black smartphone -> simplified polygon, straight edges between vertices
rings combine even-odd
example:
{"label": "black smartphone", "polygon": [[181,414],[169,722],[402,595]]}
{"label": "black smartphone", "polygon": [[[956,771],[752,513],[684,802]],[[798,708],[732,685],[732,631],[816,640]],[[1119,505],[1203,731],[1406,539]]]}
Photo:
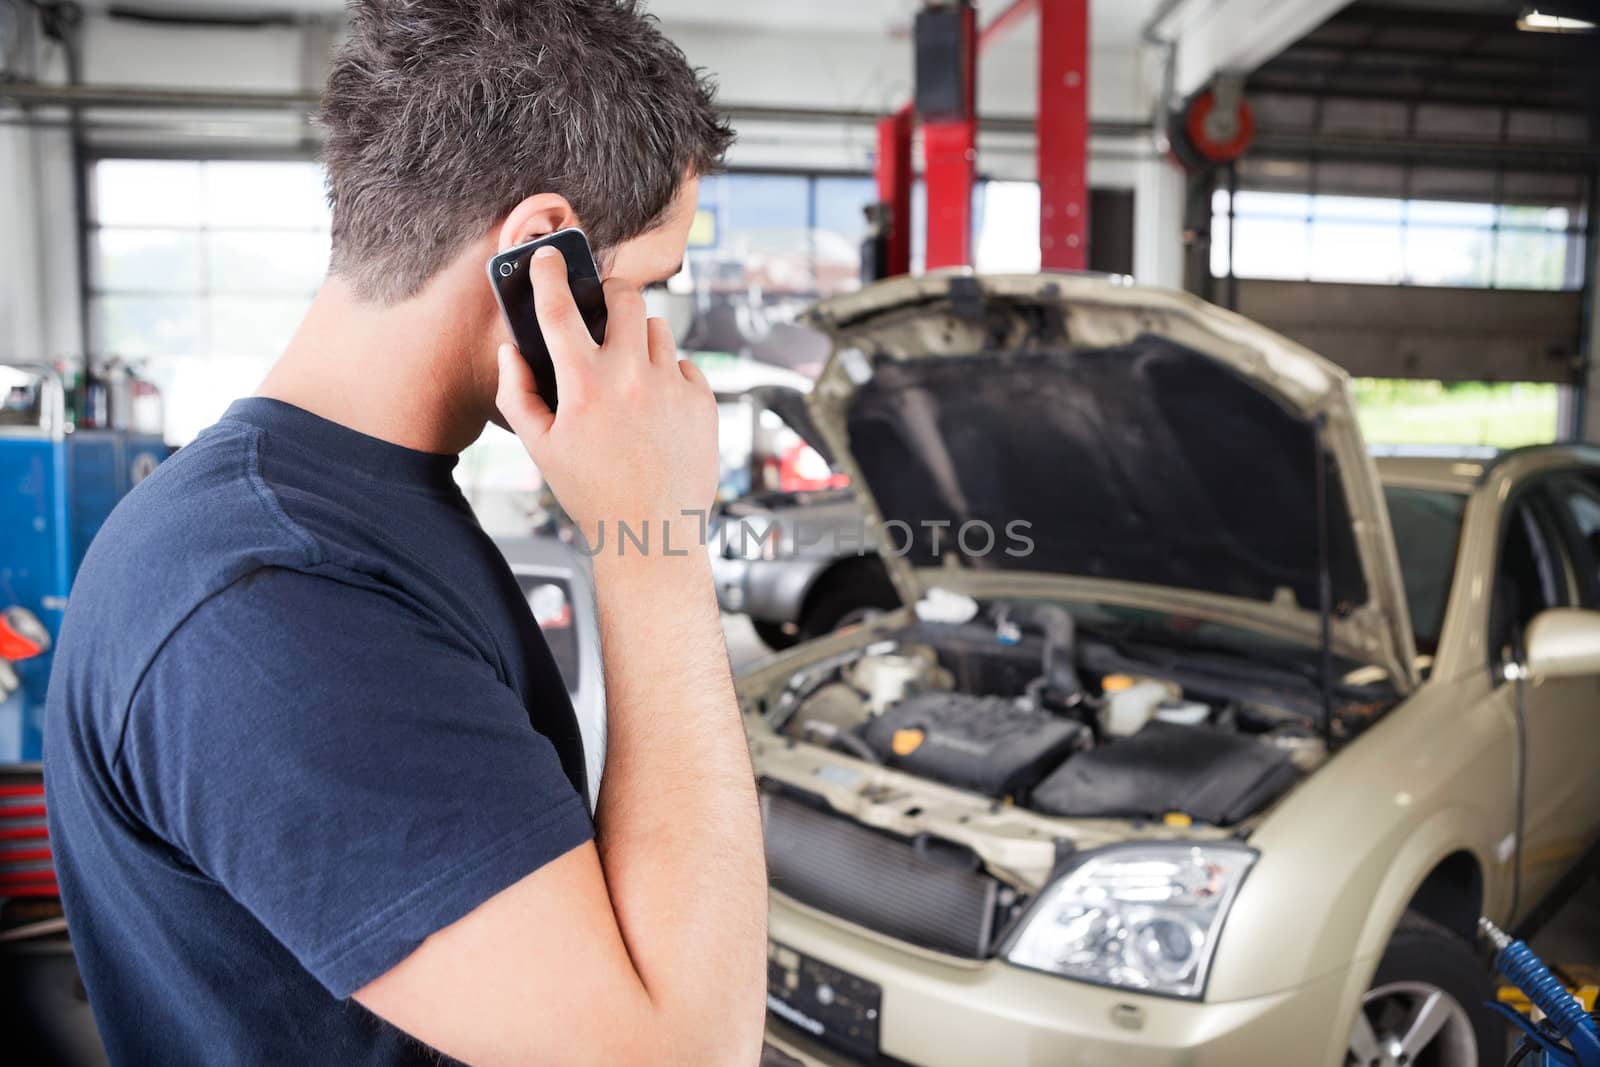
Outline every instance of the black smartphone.
{"label": "black smartphone", "polygon": [[532,286],[529,281],[529,262],[536,251],[543,246],[555,246],[562,254],[566,263],[568,283],[581,316],[596,343],[603,342],[607,320],[607,311],[599,273],[585,234],[578,228],[566,228],[502,252],[488,262],[489,279],[516,344],[532,371],[537,391],[554,412],[558,401],[554,368],[536,316]]}

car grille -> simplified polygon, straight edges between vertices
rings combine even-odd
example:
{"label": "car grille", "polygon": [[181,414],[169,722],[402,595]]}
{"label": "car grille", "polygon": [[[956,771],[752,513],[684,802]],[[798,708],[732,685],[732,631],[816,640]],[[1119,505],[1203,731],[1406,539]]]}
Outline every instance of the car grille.
{"label": "car grille", "polygon": [[1002,884],[988,875],[926,858],[909,841],[875,831],[799,798],[768,790],[761,795],[771,887],[799,902],[858,925],[919,947],[966,958],[985,958],[991,954],[1002,896]]}

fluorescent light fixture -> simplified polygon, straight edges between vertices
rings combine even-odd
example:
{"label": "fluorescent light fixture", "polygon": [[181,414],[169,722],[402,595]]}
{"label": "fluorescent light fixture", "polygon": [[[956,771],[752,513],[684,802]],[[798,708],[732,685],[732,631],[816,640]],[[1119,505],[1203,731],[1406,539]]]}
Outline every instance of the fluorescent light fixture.
{"label": "fluorescent light fixture", "polygon": [[1530,32],[1566,33],[1586,33],[1596,29],[1596,23],[1580,19],[1542,13],[1536,9],[1529,9],[1517,22],[1519,30]]}

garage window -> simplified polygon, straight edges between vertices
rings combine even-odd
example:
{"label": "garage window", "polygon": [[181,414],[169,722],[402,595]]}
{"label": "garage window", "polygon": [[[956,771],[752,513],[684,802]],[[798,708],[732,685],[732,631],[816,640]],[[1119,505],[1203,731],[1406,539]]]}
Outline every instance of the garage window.
{"label": "garage window", "polygon": [[1584,283],[1585,214],[1577,204],[1502,203],[1332,195],[1244,189],[1232,195],[1220,189],[1213,196],[1212,274],[1220,277],[1377,284],[1578,291]]}
{"label": "garage window", "polygon": [[89,309],[92,345],[95,352],[136,361],[164,391],[168,438],[181,444],[217,418],[230,400],[253,390],[300,320],[326,269],[329,247],[329,220],[320,165],[309,161],[102,159],[91,166]]}

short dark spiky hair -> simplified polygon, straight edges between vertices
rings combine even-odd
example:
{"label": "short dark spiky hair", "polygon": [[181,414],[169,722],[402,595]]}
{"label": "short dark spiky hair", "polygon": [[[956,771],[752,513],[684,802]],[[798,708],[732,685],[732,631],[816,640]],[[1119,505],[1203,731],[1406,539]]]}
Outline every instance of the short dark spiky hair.
{"label": "short dark spiky hair", "polygon": [[361,298],[390,303],[412,296],[461,251],[530,194],[553,191],[567,197],[598,252],[658,225],[686,175],[715,173],[733,134],[713,104],[714,86],[631,0],[351,0],[349,36],[335,57],[320,109],[333,218],[331,271],[347,279]]}

